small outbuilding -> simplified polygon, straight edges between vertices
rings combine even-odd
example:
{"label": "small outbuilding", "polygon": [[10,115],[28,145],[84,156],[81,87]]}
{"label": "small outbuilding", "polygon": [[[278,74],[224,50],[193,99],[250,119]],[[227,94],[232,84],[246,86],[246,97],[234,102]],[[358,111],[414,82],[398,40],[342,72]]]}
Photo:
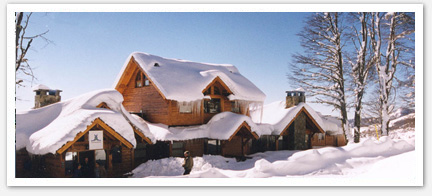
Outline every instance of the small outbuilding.
{"label": "small outbuilding", "polygon": [[287,91],[287,96],[286,101],[276,102],[264,106],[263,111],[262,120],[260,117],[260,111],[252,111],[251,117],[260,129],[261,133],[261,137],[253,143],[254,152],[262,152],[272,150],[302,150],[327,146],[342,146],[346,145],[345,137],[342,132],[335,119],[328,119],[331,117],[325,117],[318,113],[305,103],[304,91],[298,89],[295,91]]}

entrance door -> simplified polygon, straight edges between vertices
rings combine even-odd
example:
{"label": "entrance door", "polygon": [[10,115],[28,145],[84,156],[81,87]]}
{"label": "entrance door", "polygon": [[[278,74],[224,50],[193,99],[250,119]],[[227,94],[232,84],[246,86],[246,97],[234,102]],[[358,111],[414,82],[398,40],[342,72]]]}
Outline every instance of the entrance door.
{"label": "entrance door", "polygon": [[[94,170],[95,156],[95,152],[93,151],[84,151],[78,153],[79,159],[79,161],[82,167],[81,171],[83,176],[84,177],[89,178],[94,177]],[[88,163],[85,163],[85,159],[88,158]]]}

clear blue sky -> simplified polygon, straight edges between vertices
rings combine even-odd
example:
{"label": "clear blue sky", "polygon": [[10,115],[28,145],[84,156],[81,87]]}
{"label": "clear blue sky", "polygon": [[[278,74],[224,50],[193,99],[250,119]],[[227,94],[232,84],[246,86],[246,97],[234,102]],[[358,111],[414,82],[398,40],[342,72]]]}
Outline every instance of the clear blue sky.
{"label": "clear blue sky", "polygon": [[[265,104],[284,99],[286,90],[292,89],[286,75],[292,54],[302,51],[297,35],[303,27],[305,18],[309,13],[102,13],[64,13],[33,13],[29,26],[28,35],[32,35],[50,30],[46,37],[55,43],[47,45],[42,39],[34,40],[32,49],[27,56],[37,78],[33,85],[44,84],[52,88],[62,89],[62,101],[90,91],[106,88],[111,88],[115,79],[129,54],[135,51],[140,51],[164,57],[183,59],[200,62],[231,64],[235,65],[243,75],[250,80],[267,95]],[[20,100],[15,103],[18,111],[30,109],[34,104],[34,95],[28,81],[25,88],[21,87],[17,89],[17,96]],[[332,109],[326,109],[318,105],[312,104],[315,109],[325,114],[330,114]],[[339,115],[336,111],[332,115]]]}

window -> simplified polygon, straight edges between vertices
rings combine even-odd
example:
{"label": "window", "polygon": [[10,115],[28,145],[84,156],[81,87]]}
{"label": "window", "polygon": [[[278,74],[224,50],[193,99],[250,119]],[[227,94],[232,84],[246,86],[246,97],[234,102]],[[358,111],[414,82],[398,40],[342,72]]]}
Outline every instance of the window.
{"label": "window", "polygon": [[240,104],[237,102],[231,102],[231,111],[235,113],[240,113]]}
{"label": "window", "polygon": [[204,93],[204,95],[210,95],[211,93],[211,87],[209,87]]}
{"label": "window", "polygon": [[149,85],[149,81],[145,74],[141,73],[143,72],[138,72],[135,79],[135,87],[138,88],[145,86],[148,86]]}
{"label": "window", "polygon": [[137,88],[142,87],[142,83],[143,85],[142,80],[142,76],[141,72],[138,72],[137,76],[136,74],[136,80],[135,78],[136,83],[135,87]]}
{"label": "window", "polygon": [[221,106],[220,99],[212,99],[210,100],[205,100],[204,103],[204,109],[205,113],[220,113],[221,111]]}
{"label": "window", "polygon": [[324,138],[324,134],[323,133],[319,133],[318,136],[318,140],[323,140]]}
{"label": "window", "polygon": [[147,77],[145,76],[147,75],[143,75],[144,81],[144,86],[149,86],[149,81]]}
{"label": "window", "polygon": [[56,90],[49,90],[49,95],[56,95]]}
{"label": "window", "polygon": [[176,157],[180,157],[184,156],[184,143],[182,142],[173,142],[172,145],[172,156]]}
{"label": "window", "polygon": [[188,102],[182,102],[178,103],[179,105],[179,109],[180,113],[192,113],[192,103]]}

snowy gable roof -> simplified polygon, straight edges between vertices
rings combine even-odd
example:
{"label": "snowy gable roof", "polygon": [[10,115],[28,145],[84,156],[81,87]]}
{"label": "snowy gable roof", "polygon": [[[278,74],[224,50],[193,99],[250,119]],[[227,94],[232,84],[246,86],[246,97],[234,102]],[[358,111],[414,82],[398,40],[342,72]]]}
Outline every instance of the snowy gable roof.
{"label": "snowy gable roof", "polygon": [[[101,90],[88,93],[82,95],[65,101],[56,103],[45,107],[16,113],[16,150],[26,148],[29,153],[36,154],[41,154],[54,153],[69,141],[73,141],[77,134],[86,130],[87,126],[91,125],[94,120],[99,118],[132,145],[136,147],[136,141],[134,135],[134,131],[130,123],[139,129],[143,129],[144,133],[148,128],[136,122],[122,106],[123,97],[117,90]],[[99,108],[95,107],[104,101],[110,109]]]}
{"label": "snowy gable roof", "polygon": [[130,61],[134,59],[141,68],[160,91],[166,99],[180,101],[194,101],[204,99],[203,91],[210,83],[218,77],[222,80],[233,94],[230,97],[231,100],[241,100],[263,102],[265,98],[265,94],[250,81],[239,73],[238,69],[234,65],[201,63],[175,59],[170,59],[144,53],[140,52],[134,52],[129,56],[117,78],[114,84],[114,88],[118,85]]}
{"label": "snowy gable roof", "polygon": [[261,111],[259,110],[251,111],[251,117],[254,122],[259,123],[258,126],[261,128],[262,134],[266,134],[277,135],[281,134],[289,123],[297,116],[297,114],[303,110],[307,111],[313,119],[324,131],[335,134],[340,133],[340,129],[337,125],[333,120],[328,120],[327,118],[323,118],[320,114],[311,108],[308,104],[304,103],[300,103],[297,105],[289,108],[285,108],[285,101],[277,101],[264,106],[262,110],[262,118],[260,117]]}
{"label": "snowy gable roof", "polygon": [[207,124],[195,126],[179,127],[169,127],[163,124],[155,124],[147,122],[137,115],[133,115],[134,118],[144,124],[147,124],[151,133],[157,140],[164,141],[175,141],[195,139],[201,138],[205,138],[225,140],[229,140],[244,123],[245,123],[250,127],[252,134],[258,137],[260,132],[259,127],[248,117],[244,115],[237,114],[230,112],[223,112],[214,116]]}

